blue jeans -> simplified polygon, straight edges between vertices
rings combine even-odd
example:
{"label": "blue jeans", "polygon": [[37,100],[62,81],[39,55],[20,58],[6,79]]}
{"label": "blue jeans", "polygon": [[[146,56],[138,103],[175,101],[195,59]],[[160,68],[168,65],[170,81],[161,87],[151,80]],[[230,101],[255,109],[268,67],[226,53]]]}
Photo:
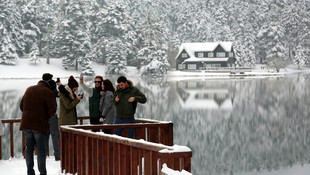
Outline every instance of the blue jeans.
{"label": "blue jeans", "polygon": [[37,161],[38,167],[40,174],[47,174],[46,167],[46,147],[47,141],[46,143],[47,134],[45,133],[40,132],[32,130],[26,129],[24,129],[23,132],[25,133],[26,143],[26,156],[27,174],[30,175],[34,175],[35,173],[34,168],[33,170],[34,164],[34,157],[33,152],[34,154],[34,150],[35,144],[37,147]]}
{"label": "blue jeans", "polygon": [[[60,136],[58,122],[58,118],[56,113],[52,118],[49,119],[49,123],[50,127],[49,132],[47,136],[47,147],[49,143],[49,136],[51,135],[53,146],[55,159],[60,159],[60,146],[59,142]],[[48,150],[49,149],[45,150],[48,151]]]}
{"label": "blue jeans", "polygon": [[[115,117],[114,122],[114,124],[128,124],[135,123],[135,122],[134,118],[123,118]],[[135,137],[134,136],[134,128],[128,128],[127,133],[128,133],[128,137],[131,138]],[[117,129],[114,129],[114,134],[118,135],[119,136],[123,135],[122,134],[123,129],[121,128]]]}

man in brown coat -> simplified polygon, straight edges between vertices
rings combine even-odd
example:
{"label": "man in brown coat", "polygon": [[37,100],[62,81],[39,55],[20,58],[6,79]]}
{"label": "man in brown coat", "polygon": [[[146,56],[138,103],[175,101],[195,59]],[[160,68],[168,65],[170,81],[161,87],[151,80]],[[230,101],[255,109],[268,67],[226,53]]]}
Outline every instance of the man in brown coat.
{"label": "man in brown coat", "polygon": [[38,150],[37,157],[38,168],[41,174],[47,174],[46,167],[46,139],[49,128],[49,119],[55,114],[56,110],[56,103],[54,99],[54,95],[49,84],[46,81],[40,80],[37,85],[29,87],[26,91],[22,99],[20,104],[20,108],[22,112],[22,117],[20,125],[20,129],[25,133],[26,141],[26,155],[27,175],[34,175],[35,173],[33,168],[34,164],[33,158],[34,146],[36,145]]}

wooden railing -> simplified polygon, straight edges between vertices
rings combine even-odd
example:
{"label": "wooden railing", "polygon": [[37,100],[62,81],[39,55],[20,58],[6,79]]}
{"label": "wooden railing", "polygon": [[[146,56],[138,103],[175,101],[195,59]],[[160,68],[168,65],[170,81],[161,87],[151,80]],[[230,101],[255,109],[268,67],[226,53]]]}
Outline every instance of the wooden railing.
{"label": "wooden railing", "polygon": [[[154,126],[156,125],[149,125],[149,132],[146,132],[147,135],[144,134],[144,130],[137,128],[135,132],[135,138],[140,139],[150,138],[150,141],[157,143],[162,143],[166,145],[171,146],[173,145],[173,124],[169,122],[168,126],[161,124]],[[21,119],[4,119],[2,120],[1,120],[4,125],[9,124],[10,126],[10,156],[13,157],[15,156],[14,145],[14,134],[13,129],[14,131],[14,125],[20,123]],[[159,123],[156,121],[141,119],[135,119],[136,123],[150,123],[148,124],[155,123]],[[89,120],[89,116],[81,116],[79,117],[78,118],[79,124],[82,125],[84,120]],[[0,161],[2,158],[2,138],[0,135]],[[25,137],[23,133],[21,131],[22,135],[22,145],[21,150],[23,150],[23,146],[25,145]],[[158,131],[162,132],[161,133],[162,137],[160,137],[160,134],[153,134],[153,133]],[[87,129],[88,125],[87,127],[86,125],[84,129]],[[91,127],[95,128],[98,126],[93,126]],[[126,134],[126,130],[122,133]],[[129,127],[124,125],[124,128]],[[106,128],[110,128],[107,125]],[[155,128],[159,126],[159,129]],[[25,156],[24,151],[23,154]],[[156,136],[159,135],[159,137]],[[161,126],[166,126],[164,127]]]}
{"label": "wooden railing", "polygon": [[[14,145],[14,138],[15,138],[13,130],[14,130],[14,126],[15,124],[19,124],[21,120],[22,119],[19,118],[15,119],[3,119],[1,120],[4,126],[7,124],[11,125],[10,126],[10,157],[14,157],[15,156]],[[89,116],[81,116],[77,118],[79,119],[77,120],[81,123],[79,124],[83,124],[83,120],[89,120]],[[2,160],[2,136],[0,136],[0,160]],[[25,144],[25,137],[23,132],[21,132],[22,134],[22,146],[20,150],[23,150],[23,148]],[[25,156],[25,154],[23,151],[23,155]]]}
{"label": "wooden railing", "polygon": [[[174,147],[161,144],[173,137],[168,136],[172,123],[139,123],[141,124],[121,125],[99,125],[95,126],[91,125],[87,126],[62,126],[60,130],[61,132],[61,148],[62,152],[61,157],[61,169],[67,173],[82,175],[87,174],[97,175],[106,174],[124,175],[122,174],[143,175],[160,174],[160,169],[165,162],[169,168],[176,170],[185,170],[191,173],[191,161],[192,153],[190,149],[185,149],[179,150]],[[114,129],[117,128],[135,128],[135,139],[131,139],[109,134],[104,134],[101,132],[92,132],[88,130],[101,129]],[[145,140],[137,140],[141,138]],[[171,144],[171,140],[167,142]]]}

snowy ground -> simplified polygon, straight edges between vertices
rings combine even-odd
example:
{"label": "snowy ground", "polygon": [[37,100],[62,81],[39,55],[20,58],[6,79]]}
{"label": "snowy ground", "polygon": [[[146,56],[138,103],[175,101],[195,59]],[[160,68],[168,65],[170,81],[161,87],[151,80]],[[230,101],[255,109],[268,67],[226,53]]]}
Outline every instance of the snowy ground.
{"label": "snowy ground", "polygon": [[[21,158],[13,158],[9,160],[0,160],[0,170],[1,174],[3,173],[7,175],[11,175],[15,174],[16,175],[20,175],[27,174],[27,171],[25,159]],[[61,173],[60,165],[60,161],[55,161],[54,157],[50,156],[52,157],[48,157],[46,162],[47,168],[47,173],[50,175],[63,175],[66,173]],[[36,156],[35,158],[35,162],[34,169],[37,175],[39,172],[37,167]]]}

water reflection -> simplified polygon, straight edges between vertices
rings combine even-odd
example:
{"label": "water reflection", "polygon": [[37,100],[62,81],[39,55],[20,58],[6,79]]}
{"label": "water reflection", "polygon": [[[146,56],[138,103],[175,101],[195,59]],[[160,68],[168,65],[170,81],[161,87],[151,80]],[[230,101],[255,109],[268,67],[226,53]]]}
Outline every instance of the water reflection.
{"label": "water reflection", "polygon": [[177,91],[179,101],[183,109],[197,110],[198,109],[205,109],[226,110],[231,110],[233,106],[234,90],[232,86],[226,86],[227,82],[219,81],[202,81],[188,80],[186,81],[180,81],[176,82],[177,86]]}
{"label": "water reflection", "polygon": [[[218,80],[210,79],[174,80],[165,78],[155,79],[145,79],[130,77],[136,87],[145,93],[148,99],[146,104],[138,105],[136,117],[170,121],[174,122],[174,144],[185,145],[191,148],[193,152],[192,165],[192,173],[198,175],[214,175],[235,174],[250,175],[260,171],[265,172],[294,167],[310,163],[310,107],[310,92],[307,87],[310,87],[310,75],[296,75],[288,77],[255,79],[222,79]],[[20,86],[15,86],[8,80],[0,80],[0,84],[8,84],[6,88],[0,87],[0,117],[19,116],[18,106],[22,95],[27,87],[27,83],[23,86],[23,80],[19,81]],[[78,115],[88,115],[87,97],[78,105]],[[8,128],[7,126],[4,144],[9,145]],[[92,86],[92,77],[85,82]],[[8,153],[8,146],[4,146],[4,154]],[[17,151],[21,146],[17,138]],[[111,77],[113,83],[117,77]],[[20,132],[16,129],[16,133]]]}

